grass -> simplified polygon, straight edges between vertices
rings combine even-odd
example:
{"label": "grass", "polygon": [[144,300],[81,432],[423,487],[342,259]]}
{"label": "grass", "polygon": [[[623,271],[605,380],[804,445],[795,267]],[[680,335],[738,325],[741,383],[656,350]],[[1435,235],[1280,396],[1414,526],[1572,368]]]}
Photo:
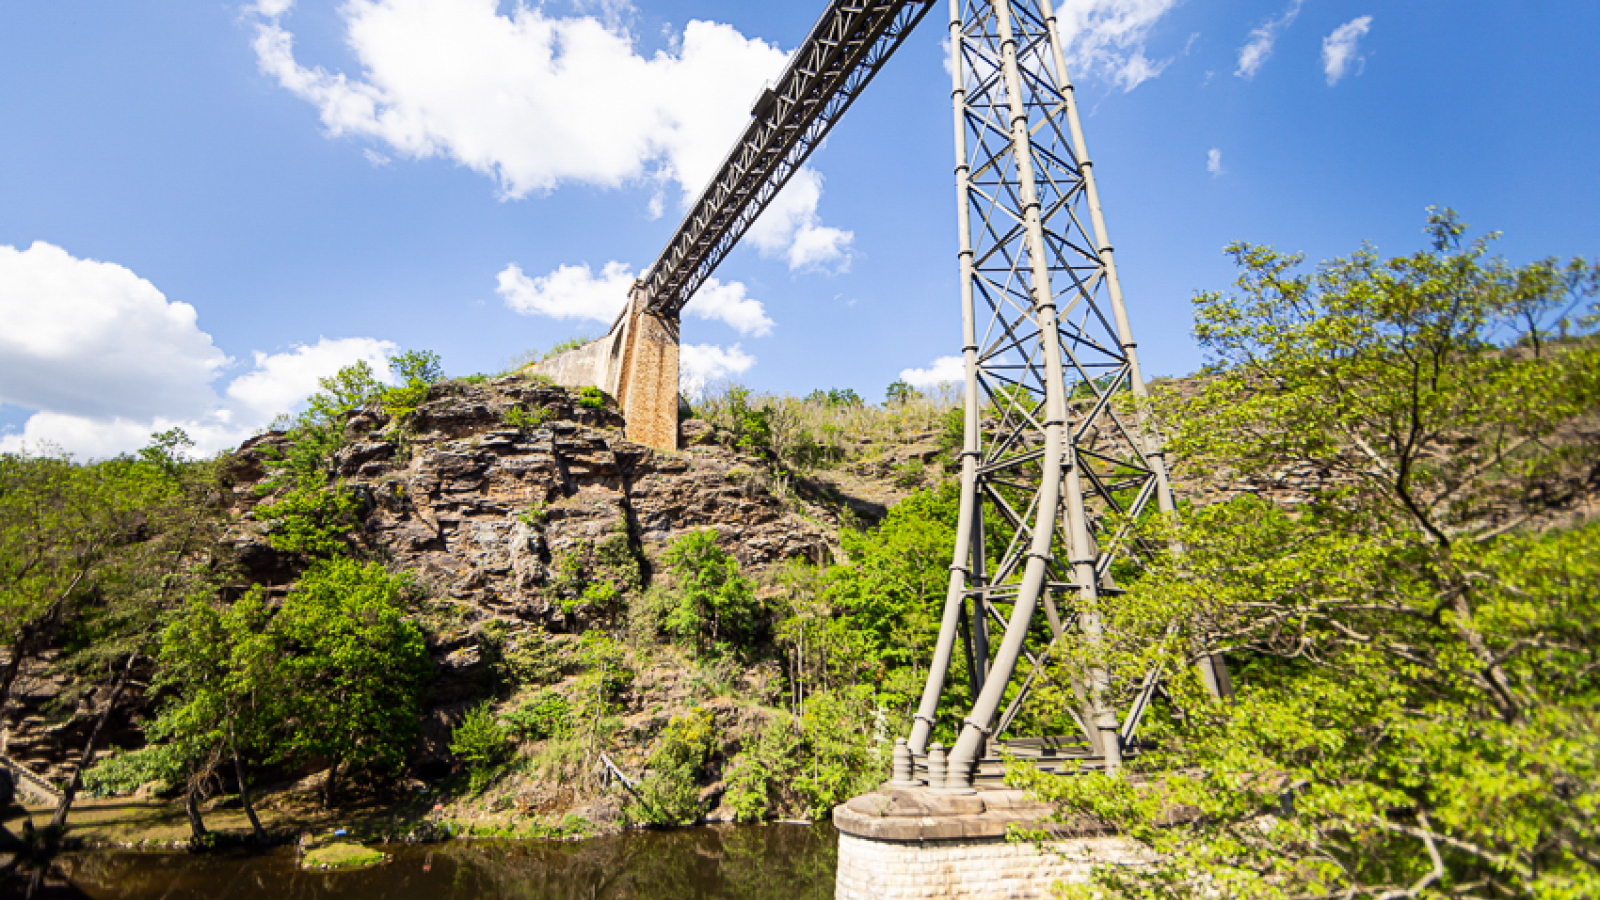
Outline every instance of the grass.
{"label": "grass", "polygon": [[313,848],[306,853],[300,865],[306,869],[347,869],[371,866],[385,862],[388,858],[385,854],[354,843],[342,842],[336,842]]}
{"label": "grass", "polygon": [[782,461],[796,468],[830,468],[881,452],[884,446],[927,434],[942,435],[953,423],[959,436],[960,420],[951,416],[961,405],[959,387],[950,384],[901,402],[879,405],[860,403],[831,403],[819,398],[755,393],[733,383],[708,386],[692,402],[696,416],[726,432],[738,432],[743,414],[763,411],[771,433],[771,448]]}

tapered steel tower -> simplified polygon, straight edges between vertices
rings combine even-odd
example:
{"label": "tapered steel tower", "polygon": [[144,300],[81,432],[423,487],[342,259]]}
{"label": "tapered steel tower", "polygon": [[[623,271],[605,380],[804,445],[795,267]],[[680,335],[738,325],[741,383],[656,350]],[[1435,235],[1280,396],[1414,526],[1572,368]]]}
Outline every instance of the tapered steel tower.
{"label": "tapered steel tower", "polygon": [[[1152,504],[1170,512],[1174,503],[1160,440],[1121,395],[1146,392],[1051,0],[951,0],[949,26],[955,126],[965,398],[960,516],[940,634],[909,742],[913,756],[924,756],[958,642],[966,656],[973,700],[949,757],[949,788],[966,789],[992,738],[1006,732],[1064,642],[1076,641],[1088,665],[1067,674],[1078,733],[1057,742],[1068,757],[1115,769],[1159,680],[1153,674],[1137,685],[1114,685],[1093,659],[1101,637],[1101,612],[1120,592],[1110,573],[1119,556],[1159,551],[1138,544],[1126,527]],[[1225,673],[1209,660],[1202,671],[1214,691],[1225,690]]]}

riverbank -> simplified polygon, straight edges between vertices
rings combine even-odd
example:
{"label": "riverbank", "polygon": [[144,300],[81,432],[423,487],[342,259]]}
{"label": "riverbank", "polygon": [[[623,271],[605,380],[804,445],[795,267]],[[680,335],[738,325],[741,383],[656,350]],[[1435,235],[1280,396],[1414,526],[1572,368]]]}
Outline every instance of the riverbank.
{"label": "riverbank", "polygon": [[[326,810],[315,804],[276,803],[257,807],[257,815],[274,844],[292,844],[303,835],[323,835],[342,828],[351,840],[367,843],[427,842],[460,838],[520,840],[557,840],[611,835],[621,830],[576,819],[474,810],[464,804],[446,804],[427,794],[401,804],[351,806]],[[193,834],[182,804],[118,799],[91,799],[75,802],[68,820],[64,846],[86,849],[188,850],[192,845]],[[241,845],[251,842],[252,830],[245,813],[233,797],[207,806],[203,819],[214,844]],[[13,806],[0,820],[12,835],[20,835],[26,820],[31,819],[37,829],[48,823],[54,809],[47,805]]]}

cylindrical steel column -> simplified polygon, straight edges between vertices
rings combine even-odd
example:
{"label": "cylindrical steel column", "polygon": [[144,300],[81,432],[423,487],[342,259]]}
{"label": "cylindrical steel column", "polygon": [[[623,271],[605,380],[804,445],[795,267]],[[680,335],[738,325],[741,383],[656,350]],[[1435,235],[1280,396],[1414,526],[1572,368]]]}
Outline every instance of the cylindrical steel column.
{"label": "cylindrical steel column", "polygon": [[950,0],[951,18],[950,22],[952,95],[955,129],[961,304],[963,320],[963,351],[965,378],[964,439],[962,458],[961,493],[957,527],[941,628],[927,680],[912,725],[909,746],[913,754],[925,753],[948,671],[970,573],[971,555],[983,553],[981,535],[974,545],[974,533],[982,519],[977,515],[976,474],[979,453],[981,407],[977,379],[977,349],[973,303],[973,253],[970,236],[969,195],[970,187],[965,128],[966,104],[961,55],[962,29],[961,0]]}
{"label": "cylindrical steel column", "polygon": [[1009,0],[996,0],[993,6],[999,33],[1002,71],[1008,100],[1013,162],[1019,186],[1034,319],[1041,336],[1040,349],[1044,365],[1044,449],[1039,461],[1041,475],[1028,556],[1015,604],[985,688],[976,700],[950,756],[951,771],[968,778],[1015,669],[1043,587],[1059,510],[1066,417],[1065,383],[1057,325],[1055,295],[1041,221],[1030,134]]}

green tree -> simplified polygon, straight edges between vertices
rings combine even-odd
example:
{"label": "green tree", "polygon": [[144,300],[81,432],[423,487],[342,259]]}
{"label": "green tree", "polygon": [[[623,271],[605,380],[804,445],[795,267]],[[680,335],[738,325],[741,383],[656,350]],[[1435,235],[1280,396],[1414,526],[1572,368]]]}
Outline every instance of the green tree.
{"label": "green tree", "polygon": [[[840,538],[847,560],[827,572],[827,599],[838,612],[837,626],[824,636],[839,648],[831,654],[834,670],[827,686],[836,687],[859,683],[876,683],[896,707],[912,702],[926,677],[925,661],[931,656],[949,578],[949,563],[959,499],[957,484],[948,484],[940,488],[918,492],[893,507],[880,525],[868,531],[844,531]],[[965,690],[960,673],[950,680],[953,699]],[[956,709],[960,700],[940,705]]]}
{"label": "green tree", "polygon": [[896,380],[889,385],[886,392],[886,402],[891,405],[901,405],[921,397],[922,393],[906,381],[902,380]]}
{"label": "green tree", "polygon": [[54,825],[64,823],[107,724],[146,659],[168,609],[188,589],[216,577],[215,568],[197,563],[216,554],[216,515],[208,498],[211,466],[184,460],[183,451],[192,444],[180,429],[152,436],[152,443],[138,453],[81,465],[64,456],[6,455],[0,458],[0,614],[11,633],[10,658],[0,676],[0,706],[6,701],[22,664],[48,644],[64,649],[51,668],[70,677],[69,688],[55,701],[60,708],[87,719],[88,735],[53,818]]}
{"label": "green tree", "polygon": [[207,596],[192,597],[182,612],[162,633],[155,689],[168,695],[155,721],[145,728],[147,737],[164,749],[164,759],[175,761],[185,774],[185,804],[196,839],[205,836],[197,806],[201,791],[223,760],[231,761],[242,805],[258,842],[267,840],[251,799],[246,760],[263,760],[272,754],[277,726],[277,664],[281,650],[271,631],[271,613],[258,587],[229,605],[219,604]]}
{"label": "green tree", "polygon": [[[1016,775],[1068,809],[1101,815],[1153,850],[1153,866],[1103,871],[1090,891],[1125,897],[1579,897],[1600,894],[1600,758],[1594,723],[1600,720],[1600,597],[1600,527],[1561,528],[1563,508],[1598,451],[1573,435],[1600,403],[1600,352],[1592,336],[1550,340],[1551,323],[1594,294],[1599,272],[1579,260],[1514,267],[1488,255],[1488,239],[1467,242],[1453,213],[1430,216],[1431,249],[1383,261],[1370,249],[1297,275],[1298,260],[1258,246],[1229,248],[1244,270],[1237,294],[1198,297],[1198,335],[1219,363],[1201,396],[1166,407],[1175,445],[1200,468],[1249,477],[1297,464],[1330,476],[1312,502],[1290,513],[1253,498],[1187,513],[1184,523],[1159,523],[1152,538],[1179,540],[1187,552],[1159,558],[1106,615],[1112,667],[1125,690],[1153,666],[1169,673],[1169,696],[1146,725],[1157,746],[1133,765],[1159,777],[1140,789],[1124,778],[1047,779],[1022,769]],[[1187,664],[1203,653],[1229,652],[1239,689],[1236,704],[1208,703]],[[1187,826],[1162,824],[1175,806],[1199,812]]]}
{"label": "green tree", "polygon": [[700,652],[716,650],[723,645],[748,649],[754,644],[764,623],[763,610],[755,594],[753,582],[741,573],[738,561],[717,545],[717,534],[714,528],[689,532],[669,546],[663,558],[674,579],[672,594],[675,601],[668,611],[664,623],[667,632],[691,644]]}
{"label": "green tree", "polygon": [[319,758],[329,762],[324,803],[332,804],[340,775],[353,771],[388,772],[401,765],[418,731],[419,695],[431,672],[422,632],[405,618],[409,581],[389,573],[380,565],[337,559],[315,563],[286,598],[272,621],[271,632],[281,655],[276,668],[274,695],[282,705],[285,734],[280,754],[297,758]]}
{"label": "green tree", "polygon": [[494,714],[492,701],[485,700],[469,710],[453,731],[450,747],[452,753],[465,762],[470,772],[471,787],[475,791],[482,791],[492,781],[498,768],[506,761],[512,750],[511,735]]}

